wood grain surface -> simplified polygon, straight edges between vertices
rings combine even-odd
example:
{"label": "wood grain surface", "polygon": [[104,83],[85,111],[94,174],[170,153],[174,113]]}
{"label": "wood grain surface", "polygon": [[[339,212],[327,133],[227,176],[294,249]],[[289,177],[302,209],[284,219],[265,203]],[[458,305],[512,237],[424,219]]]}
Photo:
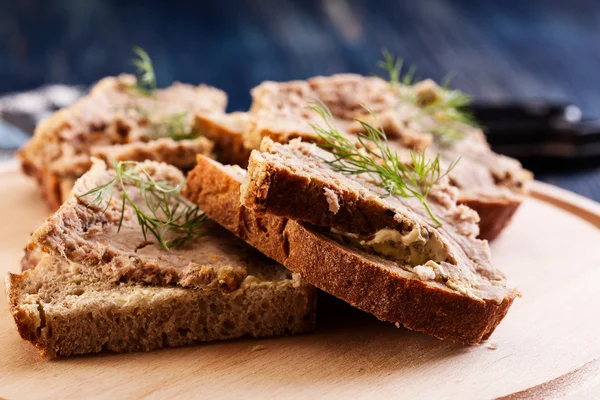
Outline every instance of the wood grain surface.
{"label": "wood grain surface", "polygon": [[[42,360],[32,346],[20,339],[8,311],[3,288],[0,303],[0,397],[9,399],[46,398],[257,398],[490,398],[506,396],[510,398],[541,398],[571,396],[594,398],[600,393],[600,333],[598,283],[600,279],[600,205],[557,189],[535,184],[536,197],[526,201],[510,227],[492,246],[495,264],[506,272],[511,282],[523,292],[489,341],[479,346],[462,346],[438,340],[381,322],[334,299],[324,296],[319,306],[319,325],[315,334],[259,340],[245,339],[143,353],[84,356],[48,361]],[[33,182],[18,174],[14,163],[0,168],[0,182],[3,188],[0,204],[0,272],[18,271],[21,252],[29,234],[48,214]]]}

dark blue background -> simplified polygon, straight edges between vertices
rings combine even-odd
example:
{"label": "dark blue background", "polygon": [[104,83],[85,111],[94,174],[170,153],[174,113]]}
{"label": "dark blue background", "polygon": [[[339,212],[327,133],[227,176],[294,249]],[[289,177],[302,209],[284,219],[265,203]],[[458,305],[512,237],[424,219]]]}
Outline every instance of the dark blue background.
{"label": "dark blue background", "polygon": [[[351,0],[239,0],[192,1],[58,0],[0,0],[0,93],[31,89],[46,83],[90,84],[104,76],[133,70],[129,64],[132,46],[138,45],[150,52],[161,85],[165,86],[174,80],[193,83],[206,82],[227,91],[230,97],[230,110],[245,110],[250,104],[249,89],[264,80],[287,80],[340,72],[375,73],[382,48],[386,47],[418,67],[418,76],[440,80],[449,73],[455,73],[453,85],[479,98],[492,100],[541,98],[567,100],[578,104],[588,117],[600,117],[600,2],[595,0],[462,0],[401,1]],[[600,171],[597,167],[575,172],[551,173],[541,171],[537,177],[600,200]]]}
{"label": "dark blue background", "polygon": [[78,0],[0,0],[4,3],[0,9],[0,92],[28,89],[50,82],[89,84],[104,76],[130,70],[131,46],[139,45],[147,50],[154,61],[160,83],[165,86],[174,80],[196,83],[205,82],[226,90],[231,96],[231,109],[244,109],[250,104],[249,89],[264,80],[285,80],[346,71],[374,74],[382,47],[386,47],[418,67],[421,76],[441,79],[448,73],[455,72],[454,86],[482,98],[544,98],[567,99],[579,104],[588,115],[600,115],[600,85],[597,78],[600,65],[600,4],[595,1],[484,1],[367,1],[314,0],[304,1],[276,0],[158,1]]}

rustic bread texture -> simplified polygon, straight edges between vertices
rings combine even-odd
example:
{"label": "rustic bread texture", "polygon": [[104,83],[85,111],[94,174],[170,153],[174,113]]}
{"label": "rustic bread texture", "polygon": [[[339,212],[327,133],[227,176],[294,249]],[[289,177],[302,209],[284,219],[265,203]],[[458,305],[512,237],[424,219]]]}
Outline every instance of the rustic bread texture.
{"label": "rustic bread texture", "polygon": [[201,290],[114,283],[96,280],[79,271],[79,266],[51,256],[45,256],[36,268],[19,274],[9,274],[6,281],[9,307],[22,338],[32,343],[44,358],[109,351],[116,352],[148,351],[154,349],[187,345],[196,342],[229,339],[248,335],[256,337],[307,332],[314,328],[315,291],[283,268],[267,269],[263,277],[248,277],[242,286],[231,294],[216,290]]}
{"label": "rustic bread texture", "polygon": [[212,156],[214,146],[212,141],[204,137],[197,137],[199,138],[176,141],[169,138],[163,138],[147,142],[138,142],[121,145],[103,146],[97,146],[92,149],[92,156],[102,159],[109,165],[119,161],[135,161],[140,162],[145,160],[162,162],[174,166],[183,171],[190,171],[195,165],[196,154],[201,154]]}
{"label": "rustic bread texture", "polygon": [[46,255],[44,252],[37,250],[32,251],[25,249],[23,256],[21,260],[21,271],[23,272],[35,268]]}
{"label": "rustic bread texture", "polygon": [[208,207],[204,211],[209,217],[234,234],[279,263],[283,263],[288,255],[288,248],[287,239],[284,234],[287,225],[296,223],[283,218],[267,214],[260,215],[242,206],[240,202],[240,187],[245,178],[246,171],[236,166],[224,166],[203,156],[197,156],[198,164],[188,175],[188,179],[182,193],[196,204]]}
{"label": "rustic bread texture", "polygon": [[[450,183],[459,189],[459,202],[478,209],[481,220],[480,238],[491,240],[497,236],[508,223],[527,192],[528,183],[532,178],[531,173],[523,169],[518,161],[495,154],[489,147],[481,130],[467,127],[461,130],[463,138],[449,142],[434,140],[437,126],[431,119],[415,118],[420,112],[419,108],[410,102],[402,101],[388,83],[379,78],[347,74],[341,74],[328,77],[317,77],[302,81],[282,82],[265,82],[252,90],[253,101],[250,113],[249,129],[244,133],[246,146],[257,150],[264,136],[278,142],[285,143],[295,138],[301,138],[305,141],[317,141],[310,124],[322,124],[317,115],[306,107],[312,102],[321,101],[330,109],[339,131],[349,133],[362,133],[362,127],[354,119],[369,122],[384,129],[392,146],[400,150],[407,149],[425,150],[432,157],[440,152],[444,169],[460,157],[460,164],[450,175]],[[424,93],[440,89],[431,81],[424,81],[421,86],[413,90]],[[364,107],[376,114],[375,118]],[[409,90],[401,86],[401,90]]]}
{"label": "rustic bread texture", "polygon": [[198,164],[190,173],[183,193],[202,208],[213,219],[242,239],[295,272],[300,273],[304,280],[360,309],[372,313],[381,320],[391,322],[444,339],[471,344],[477,343],[488,338],[505,315],[517,293],[511,292],[500,302],[466,296],[436,282],[419,280],[416,275],[402,269],[394,262],[372,255],[358,248],[341,244],[327,236],[323,230],[307,224],[268,214],[261,214],[240,205],[240,188],[245,178],[243,170],[222,165],[203,156],[198,156]]}
{"label": "rustic bread texture", "polygon": [[214,142],[218,160],[226,164],[239,165],[245,169],[251,150],[244,145],[243,134],[248,128],[249,121],[249,117],[248,113],[242,112],[235,112],[227,114],[223,113],[201,114],[197,114],[195,118],[195,127],[196,131],[202,134]]}
{"label": "rustic bread texture", "polygon": [[[229,292],[239,289],[247,276],[256,274],[256,269],[277,268],[276,264],[211,221],[206,222],[202,234],[166,252],[156,238],[150,234],[144,237],[134,209],[128,204],[122,209],[122,190],[118,185],[98,203],[93,204],[95,196],[82,196],[87,192],[110,181],[115,175],[115,171],[107,169],[102,161],[96,160],[92,168],[79,179],[75,185],[72,196],[32,234],[28,247],[29,252],[39,250],[79,264],[81,269],[96,279],[112,282],[139,282],[159,286],[172,285],[197,288],[216,288]],[[146,161],[135,167],[144,171],[154,180],[170,182],[173,187],[182,184],[184,179],[182,173],[174,167],[161,163]],[[127,183],[127,194],[140,209],[145,210],[145,203],[137,187]]]}
{"label": "rustic bread texture", "polygon": [[[177,83],[166,89],[156,90],[152,96],[142,96],[132,89],[135,82],[135,76],[127,75],[102,79],[91,89],[90,93],[70,107],[59,111],[38,126],[33,137],[18,153],[24,173],[37,179],[45,199],[52,209],[57,209],[72,183],[91,166],[90,156],[96,146],[124,145],[141,142],[149,142],[168,133],[168,129],[164,129],[170,118],[181,117],[184,127],[192,127],[194,114],[218,112],[224,112],[227,100],[226,94],[218,89],[203,85],[194,86]],[[142,149],[132,154],[139,158],[141,151],[156,155],[150,150]]]}

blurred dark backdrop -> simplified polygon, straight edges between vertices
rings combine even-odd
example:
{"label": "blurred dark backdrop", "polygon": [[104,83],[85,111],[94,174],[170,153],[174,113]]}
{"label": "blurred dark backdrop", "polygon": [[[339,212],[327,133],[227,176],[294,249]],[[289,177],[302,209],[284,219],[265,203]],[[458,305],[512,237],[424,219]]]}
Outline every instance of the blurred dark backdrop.
{"label": "blurred dark backdrop", "polygon": [[454,86],[482,99],[533,98],[566,99],[579,104],[587,115],[598,115],[600,108],[600,85],[597,80],[600,66],[600,7],[597,1],[439,0],[422,1],[308,0],[129,1],[117,0],[0,0],[0,93],[28,89],[52,82],[87,85],[104,76],[132,70],[129,61],[133,44],[145,48],[154,60],[160,85],[166,85],[175,80],[193,83],[205,82],[226,90],[230,95],[230,109],[244,109],[250,104],[249,89],[264,80],[286,80],[339,72],[375,73],[381,49],[385,47],[418,67],[419,76],[441,79],[448,73],[455,73]]}
{"label": "blurred dark backdrop", "polygon": [[[227,91],[230,97],[229,110],[245,110],[250,104],[249,90],[263,80],[287,80],[340,72],[376,73],[382,47],[386,48],[418,68],[418,76],[441,80],[450,73],[454,75],[453,86],[481,99],[493,101],[535,99],[568,101],[579,105],[587,117],[600,117],[600,2],[596,0],[444,0],[400,1],[352,0],[227,0],[205,1],[179,0],[164,1],[122,0],[0,0],[0,94],[31,89],[50,83],[80,84],[86,86],[105,76],[133,70],[129,62],[134,44],[144,47],[152,57],[160,85],[165,86],[174,80],[192,83],[205,82]],[[589,167],[575,171],[559,164],[559,172],[535,171],[539,178],[600,200],[600,167]],[[27,136],[0,125],[0,144],[8,158]]]}

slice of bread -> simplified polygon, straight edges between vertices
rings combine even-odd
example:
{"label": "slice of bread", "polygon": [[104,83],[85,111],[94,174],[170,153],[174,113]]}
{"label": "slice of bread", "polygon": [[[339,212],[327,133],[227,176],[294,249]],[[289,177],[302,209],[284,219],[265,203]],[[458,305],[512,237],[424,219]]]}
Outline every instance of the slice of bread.
{"label": "slice of bread", "polygon": [[120,145],[101,146],[97,146],[92,149],[91,155],[103,160],[109,165],[119,161],[134,161],[141,162],[147,160],[161,162],[171,165],[185,172],[191,170],[195,165],[196,154],[212,155],[214,146],[213,142],[205,137],[199,137],[194,139],[188,139],[177,141],[167,138],[162,138],[146,142],[137,142]]}
{"label": "slice of bread", "polygon": [[[354,120],[359,119],[381,128],[385,131],[392,146],[401,151],[410,149],[427,152],[432,158],[439,152],[444,169],[460,157],[460,163],[450,174],[450,183],[459,190],[458,201],[478,211],[480,218],[480,237],[489,240],[494,239],[507,225],[528,191],[528,183],[532,178],[531,173],[523,169],[518,161],[494,153],[489,146],[482,131],[465,125],[458,128],[462,137],[452,141],[440,140],[432,133],[439,127],[433,119],[415,117],[423,114],[417,105],[405,100],[385,81],[376,77],[367,77],[351,74],[340,74],[327,77],[316,77],[303,81],[281,82],[264,82],[252,90],[253,103],[250,112],[249,128],[244,132],[246,147],[258,149],[262,139],[268,137],[283,144],[295,138],[301,138],[305,141],[318,141],[311,124],[324,124],[317,114],[308,109],[309,104],[320,101],[329,108],[340,131],[344,133],[363,133],[363,127]],[[401,90],[422,93],[440,91],[433,81],[425,81],[412,87],[399,86]]]}
{"label": "slice of bread", "polygon": [[22,338],[32,343],[44,358],[109,351],[118,352],[147,351],[164,347],[184,346],[195,342],[236,338],[246,335],[258,337],[311,331],[314,326],[315,290],[280,266],[262,268],[256,275],[248,276],[237,290],[227,293],[220,290],[198,289],[117,283],[95,279],[81,272],[81,268],[57,257],[45,255],[34,269],[18,274],[9,274],[6,283],[9,307]]}
{"label": "slice of bread", "polygon": [[[469,344],[477,343],[488,338],[506,314],[518,292],[508,288],[504,276],[489,264],[488,245],[471,237],[477,232],[472,223],[465,223],[465,228],[472,231],[463,241],[474,241],[478,255],[467,254],[460,248],[452,249],[451,253],[462,265],[448,265],[445,273],[448,281],[459,280],[460,273],[468,273],[489,288],[489,293],[482,287],[475,290],[457,285],[452,289],[438,274],[431,279],[435,264],[424,265],[420,268],[408,268],[384,257],[379,256],[329,229],[250,209],[240,203],[240,192],[246,173],[238,167],[224,166],[203,156],[198,156],[198,164],[190,173],[183,193],[198,205],[214,220],[248,243],[303,277],[308,282],[356,307],[373,314],[380,319],[441,338]],[[295,188],[285,198],[292,206],[305,199],[305,194]],[[318,214],[322,200],[318,198],[313,212]],[[325,196],[324,192],[315,186],[314,195]],[[311,208],[312,198],[302,209]],[[273,175],[272,184],[280,185]]]}
{"label": "slice of bread", "polygon": [[251,149],[247,148],[244,143],[243,134],[248,129],[249,119],[248,113],[242,112],[233,112],[231,113],[208,113],[197,114],[195,118],[195,127],[196,131],[202,134],[214,142],[217,160],[226,164],[238,165],[245,168],[247,164]]}
{"label": "slice of bread", "polygon": [[[213,142],[204,137],[199,137],[195,139],[176,141],[169,138],[163,138],[146,142],[137,142],[119,145],[94,146],[91,151],[91,156],[102,159],[109,165],[119,161],[142,161],[146,160],[162,162],[172,165],[184,171],[188,171],[194,167],[197,154],[213,155]],[[62,177],[56,181],[53,177],[49,181],[43,178],[42,186],[45,194],[47,188],[52,196],[57,195],[56,201],[52,200],[52,209],[57,209],[63,201],[69,197],[75,182],[75,177]],[[49,189],[46,185],[49,182],[54,182]],[[47,171],[42,174],[50,173]]]}
{"label": "slice of bread", "polygon": [[[90,156],[98,146],[124,145],[150,141],[162,137],[174,142],[169,133],[171,121],[178,128],[185,130],[192,128],[194,114],[224,112],[227,100],[226,93],[206,85],[195,86],[175,83],[168,88],[154,91],[151,96],[141,95],[134,90],[135,76],[122,75],[117,77],[107,77],[98,82],[87,95],[68,108],[59,111],[37,126],[33,137],[18,153],[24,173],[37,179],[46,201],[53,210],[57,209],[63,201],[74,181],[91,166]],[[170,157],[176,157],[184,146],[191,144],[191,150],[199,150],[208,155],[208,140],[198,142],[183,142],[158,149],[153,144],[139,145],[132,154],[131,147],[116,151],[122,155],[129,153],[138,159],[145,153],[151,159],[160,161],[167,156],[158,154],[158,150],[175,152]]]}

